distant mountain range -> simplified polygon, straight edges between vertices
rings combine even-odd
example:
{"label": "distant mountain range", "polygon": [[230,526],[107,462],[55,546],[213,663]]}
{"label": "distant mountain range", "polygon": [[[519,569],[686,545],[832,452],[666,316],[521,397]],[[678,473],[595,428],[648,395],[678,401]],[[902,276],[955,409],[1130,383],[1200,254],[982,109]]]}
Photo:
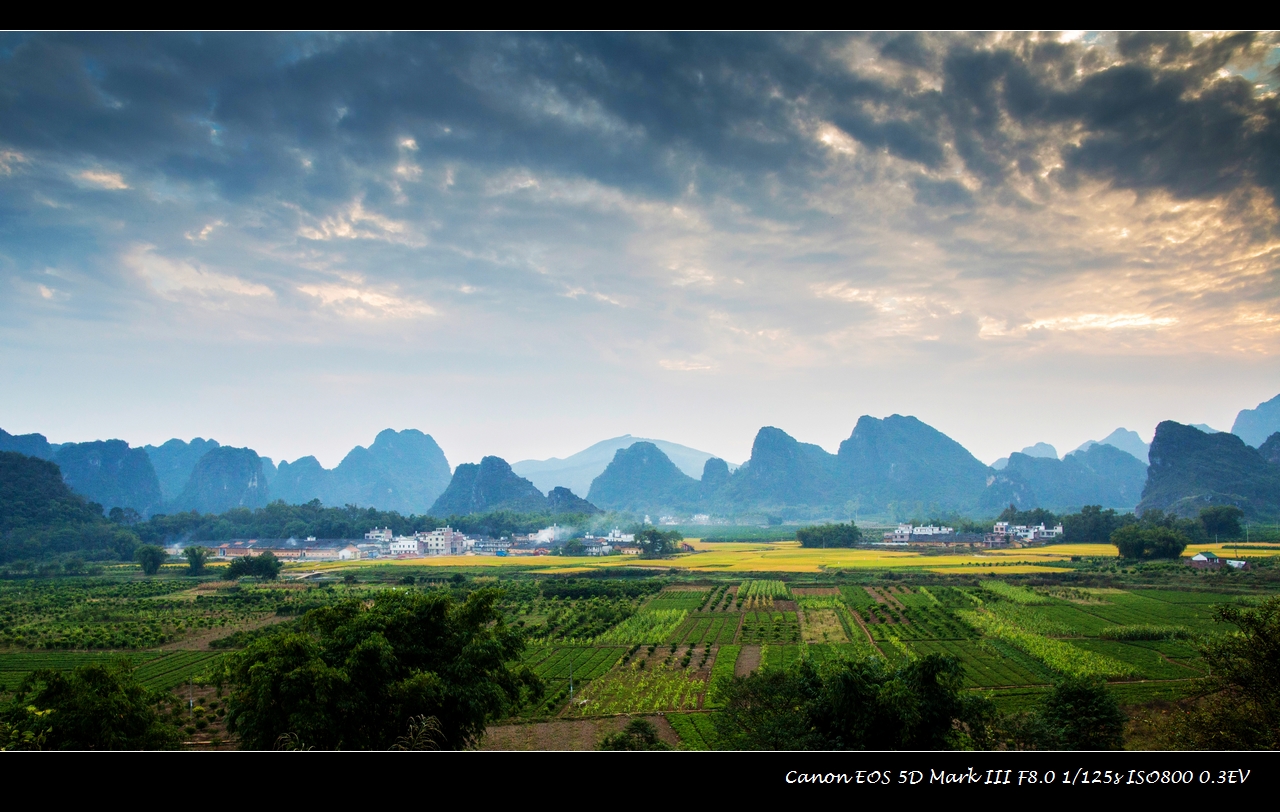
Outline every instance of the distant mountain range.
{"label": "distant mountain range", "polygon": [[[688,476],[697,478],[701,476],[706,462],[715,455],[667,441],[635,437],[628,434],[599,442],[564,459],[524,460],[510,465],[515,473],[530,480],[538,489],[546,493],[556,486],[566,487],[578,494],[587,494],[594,480],[604,471],[618,450],[628,448],[637,443],[649,443],[659,448],[673,464]],[[731,464],[730,469],[738,467]]]}
{"label": "distant mountain range", "polygon": [[564,459],[526,460],[510,465],[495,455],[452,470],[433,437],[416,430],[383,430],[368,448],[356,446],[335,469],[325,469],[313,456],[276,464],[251,449],[226,447],[211,439],[171,440],[161,445],[132,448],[122,440],[51,444],[42,434],[12,435],[0,429],[0,449],[56,463],[68,488],[105,508],[129,508],[143,515],[189,510],[216,513],[235,507],[260,507],[274,500],[360,506],[440,516],[497,510],[584,514],[600,509],[638,513],[687,515],[702,513],[752,520],[766,516],[803,519],[857,515],[991,514],[1010,504],[1062,511],[1093,503],[1124,510],[1158,508],[1187,514],[1206,504],[1237,503],[1252,517],[1280,516],[1280,395],[1255,408],[1241,411],[1229,435],[1204,426],[1162,422],[1150,447],[1134,432],[1120,427],[1099,441],[1088,441],[1060,460],[1053,446],[1040,442],[987,467],[953,439],[911,416],[862,417],[836,453],[799,441],[775,426],[759,429],[748,461],[737,467],[704,451],[673,443],[624,435],[606,440]]}
{"label": "distant mountain range", "polygon": [[173,439],[161,445],[132,448],[120,440],[54,445],[38,434],[15,436],[0,430],[0,451],[14,451],[58,463],[65,482],[77,493],[107,509],[117,507],[133,509],[143,515],[193,510],[216,514],[235,507],[260,507],[275,499],[301,504],[316,499],[329,506],[350,504],[408,513],[425,513],[451,482],[450,465],[432,437],[414,429],[397,432],[389,429],[379,433],[369,448],[357,446],[332,470],[323,468],[313,456],[278,465],[250,449],[221,446],[217,441],[196,438],[189,442]]}
{"label": "distant mountain range", "polygon": [[1230,432],[1239,437],[1248,445],[1258,448],[1275,433],[1280,431],[1280,394],[1273,398],[1260,404],[1254,409],[1246,409],[1239,412]]}

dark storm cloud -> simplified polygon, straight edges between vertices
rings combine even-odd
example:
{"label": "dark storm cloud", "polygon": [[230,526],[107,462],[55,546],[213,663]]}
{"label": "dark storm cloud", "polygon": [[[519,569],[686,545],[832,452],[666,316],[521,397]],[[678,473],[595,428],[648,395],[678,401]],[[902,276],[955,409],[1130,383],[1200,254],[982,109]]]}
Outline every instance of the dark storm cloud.
{"label": "dark storm cloud", "polygon": [[[798,179],[821,166],[822,153],[804,127],[807,119],[829,120],[863,145],[934,172],[944,166],[949,147],[984,187],[999,187],[1013,172],[1036,173],[1046,144],[1061,147],[1066,178],[1088,176],[1133,189],[1163,189],[1183,198],[1217,195],[1251,183],[1280,196],[1280,101],[1257,94],[1243,77],[1221,78],[1217,71],[1252,44],[1249,34],[1196,44],[1184,35],[1131,35],[1118,39],[1111,62],[1086,46],[1032,38],[942,37],[911,34],[870,38],[883,62],[902,65],[903,74],[879,74],[850,64],[848,37],[789,35],[242,35],[36,35],[10,38],[0,58],[0,141],[14,148],[118,164],[188,182],[212,182],[226,195],[298,193],[323,199],[348,197],[358,183],[352,173],[394,164],[398,137],[414,136],[431,159],[550,169],[662,195],[677,195],[690,183],[730,185],[767,172]],[[920,202],[953,205],[960,195],[926,183]]]}

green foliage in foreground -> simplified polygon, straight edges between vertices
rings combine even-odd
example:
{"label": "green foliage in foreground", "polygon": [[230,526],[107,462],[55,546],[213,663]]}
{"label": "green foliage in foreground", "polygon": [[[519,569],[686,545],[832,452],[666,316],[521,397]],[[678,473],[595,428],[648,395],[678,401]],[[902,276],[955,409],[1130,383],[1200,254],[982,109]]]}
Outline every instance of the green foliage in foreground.
{"label": "green foliage in foreground", "polygon": [[306,613],[290,631],[262,638],[228,659],[221,679],[231,684],[227,730],[237,734],[246,749],[270,749],[280,741],[317,749],[389,749],[405,736],[417,719],[432,718],[438,726],[437,744],[443,749],[463,749],[478,740],[488,721],[515,710],[526,700],[541,697],[542,683],[528,668],[507,666],[518,661],[525,644],[519,633],[507,626],[497,605],[498,591],[482,588],[459,603],[447,593],[386,592],[369,603],[355,599]]}
{"label": "green foliage in foreground", "polygon": [[796,539],[800,542],[802,547],[811,548],[837,548],[854,546],[862,541],[862,531],[852,522],[845,524],[826,524],[801,528],[796,531]]}
{"label": "green foliage in foreground", "polygon": [[43,670],[32,673],[23,682],[6,710],[0,716],[0,749],[95,750],[141,750],[176,748],[182,738],[177,729],[163,721],[156,709],[161,697],[136,682],[131,664],[123,659],[110,665],[85,665],[68,672]]}
{"label": "green foliage in foreground", "polygon": [[933,654],[890,668],[878,656],[859,660],[837,659],[818,664],[804,657],[784,669],[763,669],[751,675],[722,682],[718,687],[724,709],[714,719],[723,749],[829,750],[894,749],[966,749],[986,746],[985,733],[994,710],[987,699],[962,691],[961,667],[954,659]]}
{"label": "green foliage in foreground", "polygon": [[1224,606],[1215,609],[1215,620],[1236,625],[1240,633],[1211,638],[1203,647],[1203,656],[1213,675],[1206,685],[1213,692],[1201,705],[1175,716],[1168,742],[1174,748],[1215,750],[1280,749],[1280,597],[1271,597],[1255,608]]}
{"label": "green foliage in foreground", "polygon": [[637,751],[670,750],[670,746],[659,739],[657,730],[653,724],[643,719],[634,719],[628,723],[624,729],[618,733],[604,738],[599,745],[598,750],[625,751]]}
{"label": "green foliage in foreground", "polygon": [[1121,709],[1117,698],[1100,679],[1095,677],[1077,678],[1072,677],[1057,683],[1038,708],[1033,711],[1009,715],[996,721],[993,726],[993,737],[1010,749],[1061,750],[1112,750],[1122,748],[1127,717]]}

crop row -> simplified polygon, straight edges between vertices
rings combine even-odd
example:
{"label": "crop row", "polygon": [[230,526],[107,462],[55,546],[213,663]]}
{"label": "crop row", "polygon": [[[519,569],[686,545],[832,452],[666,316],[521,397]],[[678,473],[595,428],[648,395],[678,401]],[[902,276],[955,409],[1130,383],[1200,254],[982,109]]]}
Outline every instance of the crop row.
{"label": "crop row", "polygon": [[698,695],[705,690],[704,680],[692,678],[687,670],[660,665],[649,668],[639,667],[643,661],[636,661],[630,665],[612,671],[600,679],[591,682],[570,710],[575,715],[607,715],[623,713],[639,713],[696,709]]}
{"label": "crop row", "polygon": [[693,615],[688,617],[681,626],[677,628],[666,642],[682,643],[689,645],[697,645],[705,643],[722,644],[732,643],[736,635],[739,619],[737,613],[729,615]]}
{"label": "crop row", "polygon": [[742,627],[739,642],[744,643],[800,643],[800,631],[796,612],[745,612],[743,618]]}
{"label": "crop row", "polygon": [[1123,677],[1135,675],[1135,671],[1132,667],[1114,659],[1027,631],[988,612],[980,611],[961,611],[961,615],[972,625],[988,635],[1009,643],[1042,662],[1051,669],[1068,676],[1081,677]]}
{"label": "crop row", "polygon": [[1186,639],[1193,637],[1191,631],[1184,626],[1176,625],[1145,625],[1113,626],[1102,629],[1098,636],[1105,639],[1128,641],[1144,641]]}
{"label": "crop row", "polygon": [[664,590],[653,597],[644,607],[648,610],[674,610],[696,611],[702,608],[711,590],[683,590]]}
{"label": "crop row", "polygon": [[719,737],[714,725],[712,715],[704,713],[674,713],[666,717],[680,739],[682,749],[697,751],[716,750]]}
{"label": "crop row", "polygon": [[996,596],[1018,604],[1030,605],[1050,603],[1051,599],[1028,588],[1007,583],[1003,581],[991,580],[983,583],[982,588]]}
{"label": "crop row", "polygon": [[1007,685],[1031,685],[1045,682],[1042,669],[1027,669],[1016,660],[1002,655],[992,648],[978,641],[962,640],[940,640],[936,641],[914,641],[909,645],[919,656],[935,653],[953,657],[961,664],[966,687],[991,687]]}
{"label": "crop row", "polygon": [[720,685],[734,677],[737,660],[741,651],[741,645],[723,645],[718,650],[712,668],[710,680],[711,687],[703,704],[707,707],[718,707],[720,703],[718,692]]}
{"label": "crop row", "polygon": [[621,647],[590,648],[574,647],[541,649],[525,660],[538,676],[544,679],[567,680],[571,673],[575,680],[589,680],[600,676],[612,668],[627,650]]}
{"label": "crop row", "polygon": [[155,690],[169,690],[194,677],[198,677],[208,674],[224,655],[218,652],[200,651],[178,651],[165,656],[148,661],[135,670],[135,678],[144,685]]}
{"label": "crop row", "polygon": [[627,619],[620,624],[595,638],[595,645],[608,644],[660,643],[667,641],[688,615],[688,611],[681,609],[645,610]]}
{"label": "crop row", "polygon": [[763,598],[767,599],[784,598],[789,596],[789,591],[784,581],[777,580],[746,580],[738,587],[737,600],[740,606],[747,598]]}

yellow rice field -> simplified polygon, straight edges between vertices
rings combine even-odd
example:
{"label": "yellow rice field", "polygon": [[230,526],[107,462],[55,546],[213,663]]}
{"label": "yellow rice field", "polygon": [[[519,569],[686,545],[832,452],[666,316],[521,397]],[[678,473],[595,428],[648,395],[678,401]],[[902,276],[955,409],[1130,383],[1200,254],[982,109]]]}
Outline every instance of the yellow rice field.
{"label": "yellow rice field", "polygon": [[[641,560],[632,556],[588,557],[532,556],[451,556],[370,562],[336,562],[306,565],[308,569],[324,570],[352,566],[410,566],[525,569],[551,574],[574,574],[601,568],[631,566],[713,572],[773,572],[816,573],[828,569],[919,569],[942,573],[977,572],[1019,573],[1064,571],[1058,564],[1074,556],[1113,557],[1116,551],[1108,545],[1079,544],[972,552],[944,552],[879,549],[803,549],[796,541],[731,543],[710,543],[695,539],[688,542],[696,551],[663,560]],[[1206,550],[1225,557],[1237,556],[1233,544],[1210,544],[1188,548],[1185,557]],[[1280,550],[1240,549],[1240,557],[1275,556]]]}

